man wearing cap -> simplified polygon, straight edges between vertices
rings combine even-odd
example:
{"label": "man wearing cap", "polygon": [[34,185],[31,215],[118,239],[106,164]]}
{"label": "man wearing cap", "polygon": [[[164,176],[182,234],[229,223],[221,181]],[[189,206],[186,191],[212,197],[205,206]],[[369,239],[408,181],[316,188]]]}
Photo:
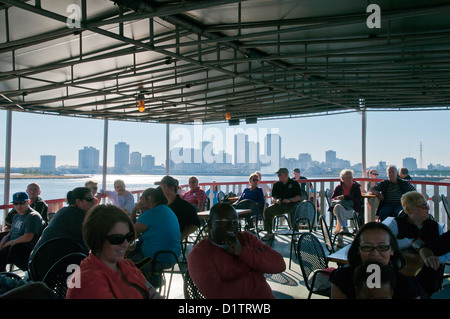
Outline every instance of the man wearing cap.
{"label": "man wearing cap", "polygon": [[[10,232],[0,240],[0,272],[6,271],[6,264],[8,263],[27,262],[30,254],[38,239],[42,232],[44,224],[41,215],[33,209],[29,207],[29,197],[27,193],[23,192],[18,192],[13,195],[13,202],[14,208],[17,212],[13,218]],[[22,244],[20,245],[15,245],[13,250],[10,249],[15,244]]]}
{"label": "man wearing cap", "polygon": [[286,168],[281,168],[275,173],[278,175],[279,181],[275,182],[272,189],[272,204],[264,210],[264,226],[267,233],[262,239],[266,241],[273,239],[273,220],[276,215],[289,214],[291,219],[297,206],[301,200],[301,191],[299,183],[289,177],[289,170]]}
{"label": "man wearing cap", "polygon": [[[39,184],[33,182],[28,185],[26,191],[29,197],[29,207],[33,209],[39,213],[46,224],[48,223],[48,206],[44,200],[40,196],[41,190]],[[13,208],[8,214],[5,220],[5,229],[10,230],[11,225],[13,218],[17,211]]]}
{"label": "man wearing cap", "polygon": [[155,182],[155,185],[160,185],[163,192],[168,201],[168,205],[170,209],[174,212],[178,219],[180,227],[181,237],[182,241],[185,237],[194,232],[200,227],[200,220],[198,217],[197,212],[193,205],[188,202],[180,197],[177,193],[178,189],[178,180],[170,176],[164,176],[161,181]]}

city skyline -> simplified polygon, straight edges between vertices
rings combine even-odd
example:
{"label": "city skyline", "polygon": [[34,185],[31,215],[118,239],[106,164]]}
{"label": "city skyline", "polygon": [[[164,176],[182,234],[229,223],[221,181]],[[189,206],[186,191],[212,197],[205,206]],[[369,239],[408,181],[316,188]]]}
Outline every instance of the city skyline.
{"label": "city skyline", "polygon": [[[403,158],[410,157],[416,158],[419,166],[419,144],[423,144],[423,168],[431,163],[450,166],[450,159],[446,137],[450,135],[450,130],[447,124],[450,113],[446,111],[423,111],[419,112],[367,112],[367,166],[375,166],[380,160],[400,167]],[[67,165],[77,165],[78,160],[77,152],[85,146],[100,149],[100,159],[103,155],[103,121],[83,118],[73,118],[17,112],[13,112],[11,167],[39,166],[39,155],[56,155],[56,166]],[[283,140],[282,155],[287,158],[297,158],[299,154],[310,154],[316,161],[325,162],[325,151],[332,149],[336,151],[337,157],[347,159],[354,165],[361,162],[361,115],[356,113],[349,113],[327,116],[259,121],[255,126],[242,124],[232,129],[253,129],[278,130]],[[108,152],[108,167],[114,164],[114,145],[122,141],[129,141],[131,152],[137,151],[143,154],[152,154],[155,158],[155,165],[165,164],[165,140],[166,126],[161,124],[109,121]],[[5,129],[0,131],[0,167],[5,165]],[[204,132],[213,129],[224,131],[230,126],[224,123],[201,126]],[[194,132],[196,125],[170,125],[170,132],[174,133],[178,129]],[[0,111],[0,123],[6,123],[6,111]],[[171,150],[176,142],[171,134]]]}

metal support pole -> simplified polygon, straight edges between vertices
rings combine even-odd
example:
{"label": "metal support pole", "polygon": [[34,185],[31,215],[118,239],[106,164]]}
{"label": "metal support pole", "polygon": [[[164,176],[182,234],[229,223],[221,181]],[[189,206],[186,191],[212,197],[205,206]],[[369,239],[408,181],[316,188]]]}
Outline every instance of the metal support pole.
{"label": "metal support pole", "polygon": [[104,123],[104,131],[103,150],[103,167],[102,186],[102,192],[103,194],[106,190],[107,167],[107,162],[108,138],[108,128],[109,122],[108,124],[108,119],[105,118]]}
{"label": "metal support pole", "polygon": [[170,175],[170,124],[168,123],[166,123],[166,175]]}
{"label": "metal support pole", "polygon": [[[12,110],[8,108],[7,112],[6,123],[6,129],[5,162],[4,185],[4,203],[6,206],[9,202],[10,190],[10,184],[11,162],[11,149],[12,127]],[[4,221],[7,215],[8,211],[6,208],[3,213],[2,225],[4,225]],[[3,229],[3,227],[0,228]]]}

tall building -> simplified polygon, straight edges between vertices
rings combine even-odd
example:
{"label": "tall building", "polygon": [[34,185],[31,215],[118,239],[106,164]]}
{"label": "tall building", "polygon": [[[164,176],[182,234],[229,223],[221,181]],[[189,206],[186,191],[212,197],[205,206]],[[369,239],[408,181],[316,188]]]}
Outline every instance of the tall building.
{"label": "tall building", "polygon": [[52,155],[41,155],[40,158],[40,172],[42,173],[46,173],[55,172],[56,170],[56,156]]}
{"label": "tall building", "polygon": [[326,164],[331,164],[335,162],[336,162],[336,151],[331,150],[327,150],[325,155],[326,157]]}
{"label": "tall building", "polygon": [[95,171],[99,169],[99,150],[93,147],[86,147],[86,145],[83,149],[79,150],[78,167],[81,170]]}
{"label": "tall building", "polygon": [[115,172],[124,172],[129,166],[130,148],[128,144],[124,142],[120,142],[115,145],[115,155],[114,168]]}
{"label": "tall building", "polygon": [[155,165],[155,157],[151,155],[145,155],[142,159],[142,168],[147,169],[153,169]]}
{"label": "tall building", "polygon": [[261,165],[265,166],[266,165],[270,166],[275,169],[279,168],[281,161],[281,136],[276,133],[274,134],[270,133],[265,136],[264,142],[265,144],[263,150],[263,154],[259,154]]}
{"label": "tall building", "polygon": [[405,167],[409,170],[417,170],[417,162],[415,158],[408,157],[403,159],[403,167]]}
{"label": "tall building", "polygon": [[130,168],[135,169],[141,169],[142,165],[142,154],[139,152],[132,152],[130,155]]}

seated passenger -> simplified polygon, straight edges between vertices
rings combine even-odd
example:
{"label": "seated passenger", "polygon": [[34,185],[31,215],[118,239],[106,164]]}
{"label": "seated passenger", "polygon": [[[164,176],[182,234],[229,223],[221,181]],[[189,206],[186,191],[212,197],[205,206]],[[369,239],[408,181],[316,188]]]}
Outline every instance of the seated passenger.
{"label": "seated passenger", "polygon": [[131,214],[132,211],[135,205],[135,202],[133,194],[127,190],[125,184],[123,180],[118,179],[114,181],[114,187],[115,191],[104,191],[103,193],[107,195],[109,199],[113,202],[114,205],[124,210],[127,214]]}
{"label": "seated passenger", "polygon": [[[40,185],[36,183],[32,182],[32,183],[28,184],[26,191],[29,197],[29,207],[38,212],[41,216],[46,226],[49,221],[48,218],[48,206],[44,200],[39,196],[41,192]],[[5,230],[10,230],[12,220],[17,211],[13,208],[8,214],[5,220]]]}
{"label": "seated passenger", "polygon": [[249,179],[250,187],[245,188],[238,200],[234,203],[236,204],[243,200],[248,199],[249,199],[255,202],[262,213],[264,209],[265,201],[264,194],[262,188],[258,186],[259,178],[259,176],[255,173],[254,173],[250,175]]}
{"label": "seated passenger", "polygon": [[289,177],[289,170],[286,168],[281,168],[275,173],[278,174],[279,181],[274,183],[272,191],[272,203],[269,207],[265,208],[263,215],[264,219],[264,228],[267,233],[263,236],[262,240],[267,241],[272,239],[273,235],[273,220],[276,215],[288,214],[291,219],[295,211],[301,200],[306,200],[306,195],[303,199],[301,196],[301,189],[299,183],[290,178]]}
{"label": "seated passenger", "polygon": [[378,213],[380,221],[382,221],[388,217],[396,217],[401,210],[402,210],[402,206],[400,200],[401,196],[407,192],[416,190],[409,182],[398,178],[397,170],[395,166],[388,166],[387,171],[388,179],[378,183],[370,189],[369,193],[377,196],[380,201],[378,208]]}
{"label": "seated passenger", "polygon": [[174,212],[177,217],[180,229],[181,235],[181,240],[193,233],[200,227],[201,223],[196,210],[193,205],[184,200],[177,194],[178,186],[178,180],[170,176],[164,176],[161,181],[154,183],[160,186],[164,194],[168,201],[167,205]]}
{"label": "seated passenger", "polygon": [[199,183],[197,178],[193,176],[191,177],[190,177],[188,181],[190,190],[181,195],[181,198],[198,207],[199,211],[204,211],[207,198],[206,192],[202,189],[199,187],[198,182]]}
{"label": "seated passenger", "polygon": [[331,299],[356,299],[356,294],[353,279],[354,272],[356,268],[363,263],[376,262],[390,266],[394,270],[396,283],[393,294],[393,299],[417,299],[424,295],[424,291],[414,277],[408,277],[399,272],[405,265],[405,261],[400,250],[396,239],[389,228],[382,223],[376,222],[369,222],[362,226],[355,237],[348,251],[348,258],[349,266],[340,267],[333,271],[330,277],[332,283],[331,290]]}
{"label": "seated passenger", "polygon": [[215,181],[212,181],[213,184],[209,187],[211,188],[206,191],[207,198],[209,199],[209,207],[204,207],[209,210],[209,209],[220,201],[225,197],[225,194],[221,191],[219,191],[219,188]]}
{"label": "seated passenger", "polygon": [[[405,249],[433,241],[443,234],[443,229],[437,222],[429,218],[429,207],[425,198],[422,194],[416,191],[412,191],[404,194],[401,199],[405,214],[400,214],[395,218],[387,218],[384,222],[391,230],[396,237],[399,244],[400,249]],[[423,267],[421,271],[417,274],[416,278],[430,297],[439,288],[439,272],[430,267]],[[450,260],[450,253],[438,257],[438,263],[443,264]]]}
{"label": "seated passenger", "polygon": [[355,287],[356,299],[392,299],[395,286],[395,273],[393,269],[387,265],[378,262],[370,261],[372,262],[367,262],[360,265],[354,270],[353,280]]}
{"label": "seated passenger", "polygon": [[194,246],[188,257],[188,267],[190,276],[202,294],[208,299],[262,299],[275,298],[271,288],[264,277],[264,273],[282,273],[286,267],[283,257],[279,253],[263,243],[254,235],[248,232],[238,232],[239,219],[235,210],[229,203],[219,203],[212,207],[208,223],[210,230],[210,238],[204,239]]}
{"label": "seated passenger", "polygon": [[69,280],[70,285],[67,291],[66,299],[139,299],[160,298],[159,294],[147,281],[141,272],[132,261],[125,259],[125,255],[135,238],[134,226],[129,217],[124,211],[114,205],[98,205],[90,210],[83,225],[83,237],[90,251],[89,256],[82,261],[80,267]]}
{"label": "seated passenger", "polygon": [[[362,197],[360,189],[361,185],[352,179],[353,171],[348,169],[345,169],[340,172],[340,177],[341,181],[339,185],[336,186],[331,197],[332,203],[330,208],[336,217],[337,220],[335,230],[335,234],[339,233],[343,231],[347,232],[347,221],[355,216],[352,212],[356,211],[359,215],[361,208]],[[338,237],[338,247],[343,245],[342,237]]]}
{"label": "seated passenger", "polygon": [[[23,192],[18,192],[13,195],[13,200],[12,202],[17,213],[14,215],[11,226],[11,231],[0,240],[0,272],[5,272],[7,263],[14,263],[18,262],[25,263],[28,261],[30,254],[32,250],[39,238],[44,227],[44,223],[40,214],[31,208],[29,206],[29,198],[27,193]],[[14,244],[14,249],[10,249]]]}
{"label": "seated passenger", "polygon": [[87,211],[94,206],[96,202],[89,188],[85,187],[78,187],[67,193],[67,200],[68,206],[60,209],[51,220],[48,226],[44,230],[41,237],[32,252],[30,258],[31,260],[33,258],[35,253],[42,244],[51,239],[58,238],[66,238],[70,239],[84,247],[85,245],[82,236],[82,225]]}
{"label": "seated passenger", "polygon": [[[170,250],[178,257],[181,253],[181,236],[180,229],[177,217],[173,211],[167,205],[168,202],[160,186],[156,188],[148,188],[143,192],[139,203],[135,206],[143,212],[138,218],[135,224],[136,233],[141,236],[136,245],[136,247],[131,253],[130,258],[136,262],[142,259],[139,253],[146,257],[153,258],[156,252],[163,250]],[[173,255],[166,255],[158,256],[158,261],[173,265],[175,261]]]}

